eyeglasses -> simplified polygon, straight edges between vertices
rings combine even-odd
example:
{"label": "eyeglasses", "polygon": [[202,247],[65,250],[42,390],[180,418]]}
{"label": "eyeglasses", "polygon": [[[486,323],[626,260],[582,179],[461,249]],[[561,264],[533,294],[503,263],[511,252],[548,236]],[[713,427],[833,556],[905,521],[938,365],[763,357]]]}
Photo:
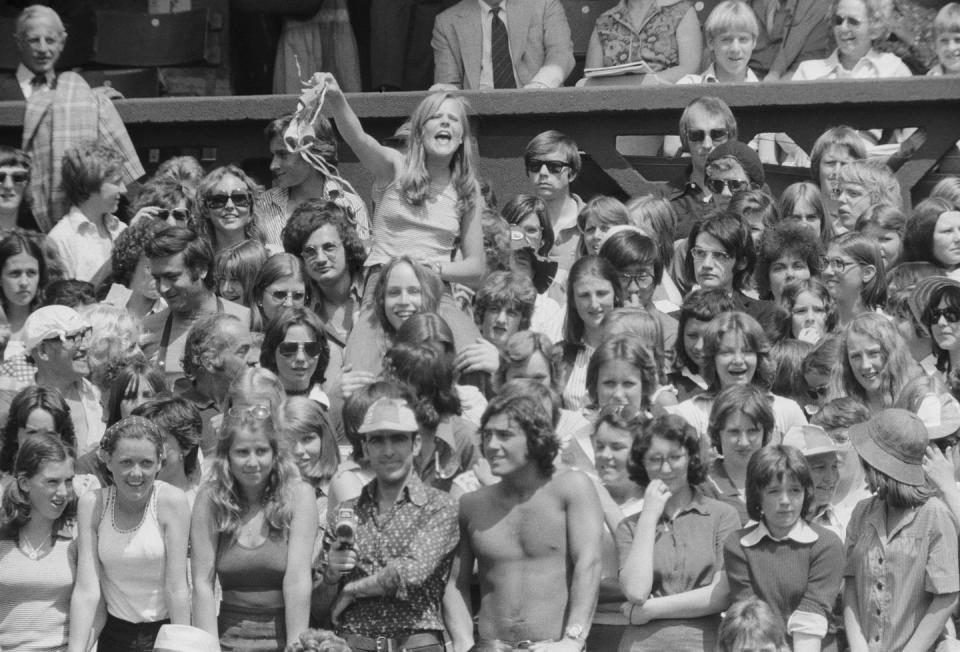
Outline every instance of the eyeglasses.
{"label": "eyeglasses", "polygon": [[539,172],[543,166],[546,166],[549,173],[554,174],[559,174],[565,168],[571,167],[568,162],[556,160],[546,160],[532,159],[526,163],[526,169],[528,174],[534,174]]}
{"label": "eyeglasses", "polygon": [[245,421],[262,421],[266,420],[272,415],[269,407],[262,405],[237,405],[229,408],[227,412],[228,417]]}
{"label": "eyeglasses", "polygon": [[749,181],[734,179],[707,179],[705,183],[712,193],[717,194],[721,194],[726,186],[732,194],[749,188],[750,183]]}
{"label": "eyeglasses", "polygon": [[847,261],[838,257],[832,258],[825,256],[819,258],[820,270],[825,271],[832,267],[839,273],[843,273],[848,269],[860,264],[853,261]]}
{"label": "eyeglasses", "polygon": [[322,353],[323,349],[322,343],[314,341],[315,342],[282,342],[277,345],[277,352],[282,356],[288,358],[295,357],[302,350],[304,355],[309,358],[316,358]]}
{"label": "eyeglasses", "polygon": [[[189,221],[190,213],[188,209],[181,209],[162,209],[157,211],[156,215],[159,220],[163,221],[172,216],[176,221],[183,222]],[[215,208],[212,205],[211,208]]]}
{"label": "eyeglasses", "polygon": [[726,141],[729,136],[729,131],[724,128],[718,128],[708,130],[710,131],[699,129],[686,130],[688,142],[700,143],[705,141],[708,134],[713,142]]}
{"label": "eyeglasses", "polygon": [[638,274],[628,274],[624,273],[617,275],[623,287],[628,288],[632,285],[636,285],[639,289],[646,289],[652,286],[654,282],[654,277],[650,274],[646,272],[642,272]]}
{"label": "eyeglasses", "polygon": [[929,325],[937,324],[941,318],[945,319],[948,323],[955,323],[960,321],[960,308],[950,307],[945,308],[938,308],[932,309],[929,313]]}
{"label": "eyeglasses", "polygon": [[0,172],[0,183],[5,183],[9,177],[15,185],[17,185],[26,183],[29,177],[28,172]]}
{"label": "eyeglasses", "polygon": [[59,341],[64,345],[75,347],[82,343],[90,334],[92,331],[92,327],[87,327],[74,332],[48,338],[44,341]]}
{"label": "eyeglasses", "polygon": [[732,256],[726,252],[720,251],[709,250],[699,247],[693,247],[690,252],[694,260],[701,261],[707,259],[708,256],[712,256],[714,260],[721,264],[726,264],[732,260]]}
{"label": "eyeglasses", "polygon": [[288,299],[295,303],[302,303],[305,299],[305,291],[293,290],[289,291],[285,290],[276,290],[269,293],[273,300],[279,302],[286,302]]}
{"label": "eyeglasses", "polygon": [[808,397],[814,400],[819,400],[823,399],[826,395],[828,390],[828,385],[826,384],[818,387],[813,387],[808,389],[807,392]]}
{"label": "eyeglasses", "polygon": [[228,202],[232,201],[235,207],[240,208],[248,208],[251,204],[252,199],[249,193],[236,192],[229,195],[223,194],[212,195],[206,198],[205,202],[208,208],[218,210],[225,208]]}
{"label": "eyeglasses", "polygon": [[648,419],[648,414],[644,411],[628,404],[609,403],[600,410],[598,417],[598,423],[606,418],[607,419],[619,420],[629,425],[645,423]]}
{"label": "eyeglasses", "polygon": [[314,259],[318,257],[321,251],[316,247],[311,245],[303,248],[302,252],[302,256],[304,260],[310,260]]}
{"label": "eyeglasses", "polygon": [[844,23],[848,23],[851,27],[856,28],[862,25],[863,21],[859,19],[853,17],[847,16],[835,15],[832,20],[834,26],[838,27],[843,25]]}
{"label": "eyeglasses", "polygon": [[671,469],[675,469],[687,459],[688,455],[686,451],[683,451],[679,453],[665,457],[649,457],[644,459],[644,464],[647,469],[658,470],[662,468],[665,462],[669,463]]}

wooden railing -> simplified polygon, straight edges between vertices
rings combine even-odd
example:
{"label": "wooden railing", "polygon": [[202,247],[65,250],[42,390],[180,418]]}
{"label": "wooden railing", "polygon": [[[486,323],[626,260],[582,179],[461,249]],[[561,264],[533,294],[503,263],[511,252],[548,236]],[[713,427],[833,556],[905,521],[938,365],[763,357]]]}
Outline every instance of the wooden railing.
{"label": "wooden railing", "polygon": [[[615,141],[618,135],[675,133],[683,106],[701,94],[715,95],[728,102],[737,118],[742,141],[759,132],[786,132],[807,150],[824,128],[844,123],[859,128],[917,127],[926,131],[923,143],[896,172],[904,190],[911,191],[960,140],[960,77],[926,77],[895,80],[675,86],[644,88],[565,88],[533,92],[524,90],[466,93],[475,114],[482,172],[502,198],[529,189],[520,158],[526,144],[536,133],[553,128],[572,136],[589,158],[598,182],[586,190],[608,191],[604,184],[631,196],[649,187],[636,165],[618,152]],[[294,96],[148,98],[116,102],[147,169],[171,155],[189,151],[209,164],[243,162],[266,178],[267,145],[262,131],[268,121],[295,109]],[[423,97],[424,93],[354,94],[349,100],[371,134],[388,137]],[[0,143],[19,145],[24,103],[0,103]],[[369,177],[346,147],[341,148],[341,172],[363,193],[369,188]]]}

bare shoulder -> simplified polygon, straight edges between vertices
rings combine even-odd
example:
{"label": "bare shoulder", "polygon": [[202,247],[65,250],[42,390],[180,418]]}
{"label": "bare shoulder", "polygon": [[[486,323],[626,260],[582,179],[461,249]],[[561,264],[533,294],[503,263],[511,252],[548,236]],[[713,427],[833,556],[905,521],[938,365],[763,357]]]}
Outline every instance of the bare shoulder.
{"label": "bare shoulder", "polygon": [[158,517],[162,520],[171,516],[184,517],[189,520],[190,515],[190,509],[188,500],[184,491],[172,485],[162,482],[156,482]]}
{"label": "bare shoulder", "polygon": [[469,518],[479,512],[486,510],[496,500],[496,495],[497,485],[490,485],[481,487],[475,490],[462,495],[459,500],[459,511],[461,518]]}
{"label": "bare shoulder", "polygon": [[306,482],[301,479],[292,484],[290,496],[293,500],[295,505],[299,506],[306,504],[312,507],[316,498],[315,490]]}
{"label": "bare shoulder", "polygon": [[579,501],[585,496],[591,496],[595,495],[595,489],[591,480],[584,472],[576,469],[565,469],[556,471],[546,486],[547,490],[556,494],[568,500]]}

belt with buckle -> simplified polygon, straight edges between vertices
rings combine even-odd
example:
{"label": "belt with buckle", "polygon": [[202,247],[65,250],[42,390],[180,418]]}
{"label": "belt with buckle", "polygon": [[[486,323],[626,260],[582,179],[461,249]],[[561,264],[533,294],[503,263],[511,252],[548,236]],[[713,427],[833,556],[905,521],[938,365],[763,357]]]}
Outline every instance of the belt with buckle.
{"label": "belt with buckle", "polygon": [[442,635],[438,632],[424,631],[405,636],[393,637],[367,637],[349,633],[340,634],[354,652],[445,652]]}

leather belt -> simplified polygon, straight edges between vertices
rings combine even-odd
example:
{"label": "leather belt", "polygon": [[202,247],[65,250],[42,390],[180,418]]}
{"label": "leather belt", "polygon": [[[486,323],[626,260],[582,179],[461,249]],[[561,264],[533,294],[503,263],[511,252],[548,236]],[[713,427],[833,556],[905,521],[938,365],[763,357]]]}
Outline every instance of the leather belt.
{"label": "leather belt", "polygon": [[340,634],[354,652],[445,652],[442,635],[438,632],[426,631],[393,638],[383,636],[371,638],[349,633]]}

